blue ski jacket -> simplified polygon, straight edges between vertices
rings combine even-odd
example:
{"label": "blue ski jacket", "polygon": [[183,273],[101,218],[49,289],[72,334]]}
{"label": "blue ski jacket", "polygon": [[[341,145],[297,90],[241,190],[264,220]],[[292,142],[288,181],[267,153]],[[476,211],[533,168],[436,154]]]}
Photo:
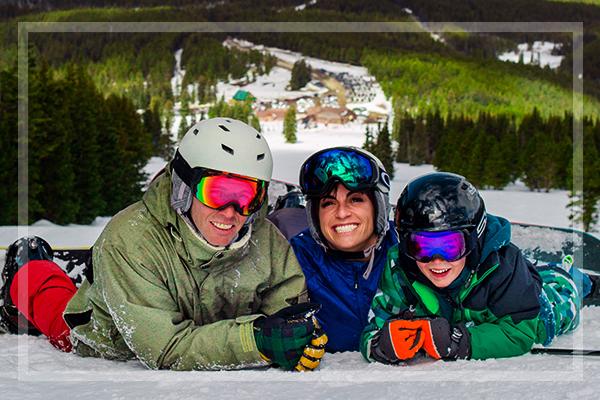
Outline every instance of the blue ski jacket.
{"label": "blue ski jacket", "polygon": [[357,351],[362,330],[368,324],[368,315],[386,260],[388,250],[397,243],[393,223],[390,221],[390,228],[380,248],[376,251],[372,271],[367,276],[369,261],[361,262],[326,255],[324,248],[317,243],[312,237],[308,228],[291,239],[292,247],[305,275],[310,300],[321,303],[323,308],[315,315],[328,336],[328,342],[325,349],[329,352]]}

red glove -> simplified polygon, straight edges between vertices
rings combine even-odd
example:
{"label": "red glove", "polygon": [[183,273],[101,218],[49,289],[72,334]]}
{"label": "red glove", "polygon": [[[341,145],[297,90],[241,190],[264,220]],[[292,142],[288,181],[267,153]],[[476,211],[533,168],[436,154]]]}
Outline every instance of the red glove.
{"label": "red glove", "polygon": [[421,348],[436,359],[445,359],[468,358],[470,354],[470,336],[464,324],[458,324],[453,329],[445,318],[428,319],[430,318],[409,320],[393,317],[387,320],[378,337],[373,340],[371,347],[371,354],[375,360],[385,363],[391,364],[413,358]]}

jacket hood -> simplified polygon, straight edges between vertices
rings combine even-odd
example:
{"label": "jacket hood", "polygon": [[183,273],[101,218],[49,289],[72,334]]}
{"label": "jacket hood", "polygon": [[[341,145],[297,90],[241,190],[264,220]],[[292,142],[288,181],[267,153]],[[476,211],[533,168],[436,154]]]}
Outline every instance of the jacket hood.
{"label": "jacket hood", "polygon": [[480,252],[479,263],[483,263],[491,253],[509,244],[511,239],[511,225],[509,221],[502,217],[487,214],[487,226]]}

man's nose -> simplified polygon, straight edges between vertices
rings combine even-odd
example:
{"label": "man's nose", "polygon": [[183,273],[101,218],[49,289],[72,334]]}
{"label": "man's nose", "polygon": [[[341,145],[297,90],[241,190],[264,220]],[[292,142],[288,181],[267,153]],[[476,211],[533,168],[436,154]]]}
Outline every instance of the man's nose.
{"label": "man's nose", "polygon": [[221,210],[220,209],[220,214],[227,218],[233,218],[237,212],[234,207],[233,205],[230,205],[225,208]]}

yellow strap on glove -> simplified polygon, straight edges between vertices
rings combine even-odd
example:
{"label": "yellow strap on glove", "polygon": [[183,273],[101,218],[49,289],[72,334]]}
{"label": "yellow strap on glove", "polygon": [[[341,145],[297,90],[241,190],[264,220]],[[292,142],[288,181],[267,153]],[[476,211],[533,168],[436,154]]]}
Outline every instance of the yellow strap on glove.
{"label": "yellow strap on glove", "polygon": [[315,326],[315,330],[310,343],[305,347],[304,352],[295,368],[295,370],[303,372],[306,371],[312,371],[319,367],[321,360],[325,353],[325,344],[327,343],[328,339],[325,333],[314,316],[312,316]]}

